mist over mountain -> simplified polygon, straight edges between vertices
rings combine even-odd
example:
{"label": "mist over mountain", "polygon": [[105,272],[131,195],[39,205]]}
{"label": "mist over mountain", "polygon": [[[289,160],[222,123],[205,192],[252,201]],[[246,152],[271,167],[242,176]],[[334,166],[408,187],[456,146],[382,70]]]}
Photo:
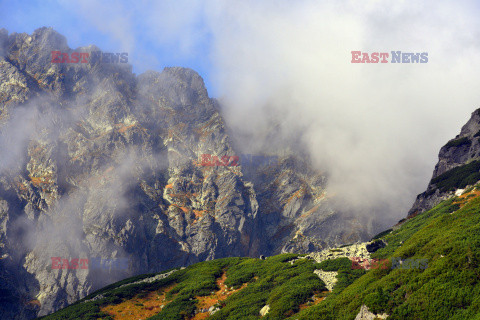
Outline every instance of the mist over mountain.
{"label": "mist over mountain", "polygon": [[[97,52],[99,48],[94,45],[72,49],[68,47],[66,38],[50,28],[40,28],[32,34],[0,32],[2,54],[0,58],[1,154],[0,177],[0,247],[1,307],[3,318],[27,319],[55,311],[114,281],[133,275],[163,270],[221,257],[270,255],[282,252],[313,252],[327,247],[366,239],[382,226],[351,210],[339,210],[338,200],[327,189],[328,173],[313,167],[309,156],[295,138],[282,140],[272,131],[265,133],[273,138],[269,149],[247,149],[242,147],[223,118],[224,109],[218,101],[209,97],[201,77],[193,70],[179,67],[165,68],[162,72],[148,71],[136,77],[128,64],[93,61],[86,63],[52,63],[52,51],[87,53]],[[236,157],[244,152],[253,154],[251,161],[238,166],[201,164],[203,155]],[[121,269],[110,264],[117,260],[126,262]],[[277,161],[261,162],[262,156],[274,157]],[[109,261],[93,269],[93,261]],[[82,268],[84,259],[90,259],[90,268]]]}

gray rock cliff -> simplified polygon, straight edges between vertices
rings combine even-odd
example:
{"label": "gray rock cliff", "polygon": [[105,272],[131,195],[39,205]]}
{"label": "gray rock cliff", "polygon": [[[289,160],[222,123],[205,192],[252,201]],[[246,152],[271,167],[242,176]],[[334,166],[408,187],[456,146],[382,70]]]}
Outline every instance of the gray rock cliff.
{"label": "gray rock cliff", "polygon": [[460,134],[443,146],[439,153],[439,160],[435,167],[431,181],[429,183],[426,191],[418,195],[415,202],[407,215],[411,217],[434,207],[443,200],[452,196],[456,190],[477,183],[480,179],[479,167],[476,162],[480,159],[480,108],[472,113],[470,120],[462,127]]}
{"label": "gray rock cliff", "polygon": [[[209,97],[202,79],[196,72],[185,68],[165,68],[161,73],[150,71],[135,77],[129,64],[110,64],[99,61],[86,63],[51,63],[51,51],[91,53],[100,49],[94,46],[70,49],[65,38],[50,28],[40,28],[31,35],[0,32],[0,319],[29,319],[50,313],[78,300],[94,290],[129,276],[184,266],[200,261],[229,256],[254,256],[285,252],[311,252],[328,246],[368,238],[368,231],[352,217],[345,217],[333,210],[328,200],[326,177],[293,155],[282,156],[276,163],[244,166],[201,166],[202,153],[220,156],[238,154],[231,141],[217,101]],[[61,268],[53,268],[53,258],[100,261],[101,267],[82,268],[61,264]],[[123,268],[116,268],[104,261],[127,260]]]}

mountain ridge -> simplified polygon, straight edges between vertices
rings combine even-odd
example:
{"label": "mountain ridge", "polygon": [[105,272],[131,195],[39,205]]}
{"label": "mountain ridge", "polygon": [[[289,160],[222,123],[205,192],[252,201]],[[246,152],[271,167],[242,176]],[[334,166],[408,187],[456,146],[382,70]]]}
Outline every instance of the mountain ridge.
{"label": "mountain ridge", "polygon": [[[166,68],[161,72],[151,71],[135,76],[129,64],[109,64],[98,61],[86,63],[51,63],[51,52],[57,50],[71,54],[66,38],[50,28],[39,28],[30,35],[0,31],[0,146],[5,150],[0,168],[0,257],[0,278],[7,280],[0,282],[2,318],[28,319],[50,313],[76,301],[94,290],[131,275],[158,271],[222,257],[269,255],[282,252],[310,252],[334,245],[368,238],[371,231],[352,216],[335,211],[326,192],[326,177],[292,154],[282,154],[277,163],[208,167],[200,165],[201,155],[231,156],[239,153],[233,144],[218,101],[209,97],[202,78],[194,70],[177,67]],[[128,269],[121,270],[52,269],[52,256],[67,260],[78,259],[128,259]],[[92,45],[74,51],[91,52],[99,49]]]}
{"label": "mountain ridge", "polygon": [[458,172],[459,167],[465,166],[472,162],[480,159],[480,109],[473,111],[471,117],[462,128],[460,133],[441,148],[439,154],[439,160],[436,165],[426,191],[418,195],[412,207],[408,213],[408,218],[432,208],[443,200],[450,197],[454,193],[456,189],[463,188],[468,185],[472,185],[480,181],[480,176],[470,175],[475,172],[468,171],[466,176],[462,176],[464,181],[453,181],[447,186],[436,186],[440,181],[449,172],[456,168]]}

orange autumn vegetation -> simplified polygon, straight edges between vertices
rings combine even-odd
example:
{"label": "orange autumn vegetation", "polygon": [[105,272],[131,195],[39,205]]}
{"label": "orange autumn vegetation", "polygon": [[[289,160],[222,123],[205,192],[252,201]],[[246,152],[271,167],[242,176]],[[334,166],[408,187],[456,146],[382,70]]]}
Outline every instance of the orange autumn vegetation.
{"label": "orange autumn vegetation", "polygon": [[41,307],[41,302],[40,304],[39,300],[35,299],[33,300],[31,300],[26,303],[26,305],[32,306],[36,306]]}
{"label": "orange autumn vegetation", "polygon": [[300,198],[305,195],[306,192],[305,187],[301,187],[299,190],[294,193],[287,199],[283,201],[282,202],[286,205],[290,202],[295,198],[301,199]]}
{"label": "orange autumn vegetation", "polygon": [[204,215],[206,211],[207,210],[195,210],[194,208],[193,212],[195,216],[195,220],[192,222],[195,223],[204,216]]}
{"label": "orange autumn vegetation", "polygon": [[120,124],[116,124],[118,125],[114,125],[118,128],[118,132],[120,133],[124,133],[129,129],[135,126],[137,124],[134,124],[127,126]]}
{"label": "orange autumn vegetation", "polygon": [[171,204],[170,207],[174,207],[180,209],[186,214],[190,212],[190,210],[192,211],[195,217],[195,218],[192,223],[195,223],[199,221],[205,214],[206,213],[208,213],[208,210],[200,210],[192,209],[175,204]]}
{"label": "orange autumn vegetation", "polygon": [[17,187],[22,191],[26,191],[27,189],[27,187],[23,184],[21,182],[17,182]]}
{"label": "orange autumn vegetation", "polygon": [[453,203],[454,204],[458,204],[461,209],[464,205],[465,205],[470,201],[480,196],[480,189],[474,188],[469,192],[465,193],[458,197],[457,198]]}
{"label": "orange autumn vegetation", "polygon": [[50,176],[44,175],[46,176],[34,177],[30,175],[29,177],[33,185],[38,186],[40,186],[42,184],[49,184],[50,182]]}
{"label": "orange autumn vegetation", "polygon": [[168,197],[169,196],[173,198],[180,198],[187,199],[193,196],[193,194],[189,193],[168,193]]}
{"label": "orange autumn vegetation", "polygon": [[310,307],[316,305],[325,299],[327,293],[328,295],[329,291],[324,291],[320,294],[315,294],[313,300],[314,301],[309,301],[304,303],[299,306],[300,311],[302,310]]}
{"label": "orange autumn vegetation", "polygon": [[[165,295],[177,285],[175,284],[172,285],[153,292],[143,293],[143,297],[137,296],[133,298],[116,305],[110,305],[102,307],[101,311],[106,313],[116,320],[141,319],[146,319],[161,312],[162,308],[172,301],[175,297],[167,300]],[[225,300],[233,294],[243,289],[247,286],[247,283],[243,284],[239,289],[230,289],[225,285],[226,273],[224,272],[216,281],[219,290],[207,296],[196,296],[195,299],[199,300],[196,307],[197,313],[188,320],[200,320],[207,319],[210,314],[207,310],[211,307]]]}
{"label": "orange autumn vegetation", "polygon": [[304,218],[310,215],[317,210],[320,206],[321,205],[318,205],[314,206],[314,207],[303,214],[302,213],[301,218]]}
{"label": "orange autumn vegetation", "polygon": [[170,207],[173,206],[182,210],[184,213],[188,213],[189,211],[189,209],[185,207],[177,205],[178,204],[171,204]]}
{"label": "orange autumn vegetation", "polygon": [[322,199],[325,198],[326,194],[325,192],[322,192],[319,196],[315,197],[315,201],[316,199],[317,201]]}
{"label": "orange autumn vegetation", "polygon": [[227,287],[224,283],[227,277],[225,271],[220,278],[218,278],[216,282],[219,290],[208,296],[198,296],[194,297],[198,300],[197,307],[197,313],[194,317],[190,318],[190,320],[200,320],[207,319],[209,315],[209,312],[198,312],[202,310],[207,310],[211,307],[222,301],[226,300],[229,296],[241,290],[247,286],[247,283],[244,283],[240,288],[231,290]]}
{"label": "orange autumn vegetation", "polygon": [[146,319],[160,312],[164,306],[173,300],[173,298],[169,300],[165,299],[166,294],[175,287],[176,284],[155,291],[149,292],[145,297],[141,298],[137,296],[131,299],[116,305],[109,305],[101,308],[101,311],[110,315],[113,319],[118,320],[141,319]]}

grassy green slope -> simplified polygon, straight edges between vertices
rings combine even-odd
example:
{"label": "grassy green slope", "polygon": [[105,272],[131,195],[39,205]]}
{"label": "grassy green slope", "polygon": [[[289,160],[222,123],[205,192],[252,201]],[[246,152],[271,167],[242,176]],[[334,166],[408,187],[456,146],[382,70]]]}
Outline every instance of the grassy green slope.
{"label": "grassy green slope", "polygon": [[460,209],[453,199],[445,201],[433,209],[407,221],[398,229],[382,237],[388,242],[388,246],[377,251],[372,257],[381,259],[394,257],[407,258],[428,258],[428,267],[424,269],[377,269],[369,271],[340,293],[318,305],[304,311],[291,319],[354,319],[363,303],[376,313],[386,313],[390,315],[388,319],[480,319],[480,198],[475,198]]}
{"label": "grassy green slope", "polygon": [[[246,287],[231,296],[220,304],[221,310],[213,315],[210,319],[258,319],[259,311],[266,303],[270,304],[271,309],[269,313],[264,319],[281,319],[286,318],[288,313],[297,312],[299,305],[307,301],[312,295],[317,294],[325,290],[325,284],[313,273],[318,264],[311,260],[305,259],[297,260],[292,265],[289,261],[299,256],[294,254],[283,254],[263,260],[250,258],[229,258],[199,263],[178,271],[164,279],[147,284],[137,284],[119,288],[123,284],[139,280],[145,276],[128,279],[103,289],[70,306],[42,319],[111,319],[108,315],[101,312],[100,307],[107,305],[114,305],[131,298],[143,292],[153,291],[169,285],[176,284],[175,288],[167,294],[167,298],[172,299],[160,313],[149,319],[185,319],[192,315],[197,303],[196,296],[206,296],[217,289],[216,280],[225,270],[227,277],[225,285],[236,288],[241,287],[245,283],[249,283]],[[82,302],[100,294],[104,297],[87,303]]]}

